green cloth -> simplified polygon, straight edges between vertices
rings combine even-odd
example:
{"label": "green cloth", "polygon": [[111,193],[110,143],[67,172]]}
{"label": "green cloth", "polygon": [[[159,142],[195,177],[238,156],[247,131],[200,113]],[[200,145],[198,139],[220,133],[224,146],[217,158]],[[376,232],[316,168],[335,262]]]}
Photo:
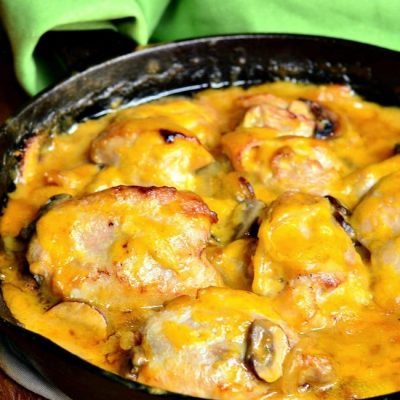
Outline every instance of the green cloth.
{"label": "green cloth", "polygon": [[146,44],[169,1],[167,0],[20,0],[0,0],[0,13],[2,21],[10,40],[14,56],[15,69],[17,78],[28,93],[34,94],[49,85],[51,74],[46,73],[47,69],[41,60],[34,58],[34,50],[41,36],[46,32],[52,30],[111,29],[120,31],[133,38],[140,44]]}
{"label": "green cloth", "polygon": [[278,32],[312,34],[345,38],[378,45],[400,51],[400,0],[211,0],[0,0],[0,16],[10,39],[14,55],[16,75],[23,86],[29,93],[34,94],[49,84],[50,74],[46,73],[46,65],[34,57],[34,50],[40,37],[49,30],[84,29],[113,29],[127,35],[140,44],[146,44],[150,41],[166,41],[205,35],[224,33],[265,32]]}

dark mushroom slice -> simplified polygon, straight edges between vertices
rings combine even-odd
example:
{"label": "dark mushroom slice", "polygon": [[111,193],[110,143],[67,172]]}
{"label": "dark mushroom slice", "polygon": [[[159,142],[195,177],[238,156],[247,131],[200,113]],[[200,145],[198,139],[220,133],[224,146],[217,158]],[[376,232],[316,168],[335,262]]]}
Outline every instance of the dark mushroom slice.
{"label": "dark mushroom slice", "polygon": [[233,240],[235,240],[247,237],[257,237],[259,225],[258,221],[261,216],[263,211],[265,207],[264,203],[260,201],[255,199],[246,200],[239,204],[236,208],[234,212],[235,214],[239,214],[240,224],[236,227],[236,231],[234,235]]}
{"label": "dark mushroom slice", "polygon": [[361,257],[365,261],[369,261],[371,257],[370,251],[357,239],[355,231],[349,221],[352,214],[352,212],[347,208],[337,199],[330,195],[324,197],[327,198],[334,209],[333,215],[335,219],[343,229],[347,233],[351,239],[357,251]]}
{"label": "dark mushroom slice", "polygon": [[165,143],[169,144],[174,143],[176,139],[180,139],[192,141],[192,142],[200,144],[200,141],[195,137],[188,136],[180,132],[167,129],[159,129],[159,132],[165,142]]}
{"label": "dark mushroom slice", "polygon": [[344,230],[354,242],[357,242],[356,235],[354,230],[348,221],[351,216],[351,211],[344,206],[338,199],[330,195],[326,195],[325,198],[328,199],[334,210],[333,215],[335,219]]}
{"label": "dark mushroom slice", "polygon": [[236,201],[241,202],[248,200],[255,200],[255,194],[254,189],[250,182],[246,178],[236,171],[231,171],[224,176],[222,184],[223,184],[223,189],[234,197]]}
{"label": "dark mushroom slice", "polygon": [[248,335],[248,345],[246,353],[246,360],[249,365],[254,371],[258,377],[266,382],[271,383],[279,379],[283,373],[283,364],[290,347],[288,337],[280,326],[266,319],[257,319],[251,324]]}
{"label": "dark mushroom slice", "polygon": [[302,99],[309,107],[310,112],[312,113],[315,119],[314,138],[325,140],[334,136],[338,128],[338,118],[335,113],[320,104],[320,103],[306,99]]}
{"label": "dark mushroom slice", "polygon": [[90,336],[94,340],[98,340],[98,341],[106,339],[108,335],[108,324],[104,314],[94,307],[84,302],[76,301],[66,301],[57,304],[47,311],[44,316],[48,324],[54,328],[56,325],[58,331],[63,330],[67,332],[62,336],[81,337]]}

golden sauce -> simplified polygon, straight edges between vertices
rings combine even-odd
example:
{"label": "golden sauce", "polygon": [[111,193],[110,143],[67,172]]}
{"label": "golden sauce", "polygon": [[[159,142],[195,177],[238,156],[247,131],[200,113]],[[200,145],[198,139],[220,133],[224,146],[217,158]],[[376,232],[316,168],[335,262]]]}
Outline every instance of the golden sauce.
{"label": "golden sauce", "polygon": [[[83,358],[107,370],[159,388],[192,395],[224,399],[260,398],[337,399],[363,398],[400,390],[400,243],[400,196],[396,194],[400,159],[393,149],[400,141],[400,110],[366,102],[343,85],[317,86],[278,82],[245,89],[235,88],[202,91],[190,99],[172,98],[114,112],[100,119],[81,123],[74,132],[49,137],[44,133],[29,140],[18,175],[16,190],[10,194],[0,225],[4,249],[0,257],[3,296],[14,317],[28,329],[45,336]],[[83,209],[79,199],[122,185],[175,187],[180,193],[195,192],[189,212],[175,203],[164,205],[171,192],[154,195],[163,204],[147,210],[146,196],[133,207],[144,207],[132,221],[105,199],[94,212],[116,216],[124,223],[123,238],[114,241],[106,256],[116,262],[125,262],[125,250],[136,257],[127,277],[145,277],[134,297],[152,290],[155,281],[165,279],[165,269],[177,279],[176,287],[144,301],[113,302],[107,289],[90,298],[90,285],[79,261],[85,258],[68,227],[76,223],[74,211]],[[260,319],[275,327],[269,332],[286,332],[280,361],[272,374],[257,366],[258,355],[248,349],[250,326]],[[42,206],[54,195],[67,194],[79,200],[66,200],[40,216],[36,225],[36,247],[20,234],[36,219]],[[140,270],[149,258],[165,268],[146,286],[153,271]],[[52,249],[45,264],[37,249]],[[60,229],[65,229],[65,240],[54,243]],[[182,251],[171,261],[170,245]],[[168,215],[186,215],[168,225]],[[129,294],[134,282],[115,294]],[[193,236],[193,250],[182,249]],[[94,268],[93,282],[104,278]],[[204,360],[192,358],[204,348]],[[194,268],[199,272],[192,276],[186,269]],[[25,268],[27,250],[30,272]],[[216,223],[209,209],[219,216]],[[188,372],[169,373],[175,368]]]}

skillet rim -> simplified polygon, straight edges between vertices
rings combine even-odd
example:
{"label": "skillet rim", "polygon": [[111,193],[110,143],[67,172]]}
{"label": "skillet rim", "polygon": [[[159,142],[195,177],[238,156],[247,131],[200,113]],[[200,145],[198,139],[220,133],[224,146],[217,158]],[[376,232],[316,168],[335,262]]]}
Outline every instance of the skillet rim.
{"label": "skillet rim", "polygon": [[[301,42],[310,42],[343,46],[350,48],[356,47],[361,50],[366,52],[370,50],[378,54],[389,55],[398,60],[400,66],[400,52],[393,50],[355,41],[324,36],[278,33],[268,34],[258,33],[254,34],[238,33],[240,34],[213,35],[189,39],[185,39],[163,44],[153,45],[133,53],[129,53],[112,59],[91,67],[68,78],[59,83],[55,84],[36,95],[18,112],[6,120],[0,128],[0,145],[4,144],[2,140],[7,131],[15,129],[14,125],[35,109],[37,104],[46,100],[78,81],[82,80],[91,75],[137,57],[151,56],[161,51],[175,50],[188,46],[245,40],[289,40]],[[7,335],[19,334],[31,341],[39,343],[51,352],[57,352],[73,363],[77,363],[82,367],[135,391],[149,390],[144,386],[128,380],[93,365],[57,345],[49,339],[23,328],[20,324],[10,321],[0,311],[0,330]],[[162,397],[174,399],[182,398],[191,399],[196,398],[185,395],[170,393]],[[374,397],[377,400],[394,399],[400,392]],[[57,118],[57,114],[51,114],[49,118]],[[42,370],[37,365],[33,362],[36,370]],[[152,395],[145,398],[159,398]],[[61,110],[61,114],[69,110]],[[87,108],[87,103],[82,105]],[[32,359],[27,361],[32,364]],[[84,98],[83,103],[88,99]],[[34,130],[33,135],[38,131]],[[184,89],[180,93],[185,93]],[[8,338],[12,341],[12,337]]]}

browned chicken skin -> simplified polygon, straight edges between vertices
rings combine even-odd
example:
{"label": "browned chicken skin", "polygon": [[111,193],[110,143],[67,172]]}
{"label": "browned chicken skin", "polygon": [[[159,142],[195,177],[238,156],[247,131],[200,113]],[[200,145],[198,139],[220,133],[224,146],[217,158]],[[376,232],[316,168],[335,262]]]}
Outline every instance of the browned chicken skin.
{"label": "browned chicken skin", "polygon": [[165,118],[149,118],[115,121],[91,143],[91,158],[96,163],[106,166],[89,187],[89,191],[95,191],[122,184],[127,185],[154,186],[170,186],[182,190],[195,190],[195,171],[213,162],[213,156],[203,147],[198,138],[189,131]]}
{"label": "browned chicken skin", "polygon": [[49,285],[54,293],[64,299],[83,300],[106,307],[128,309],[134,306],[153,306],[181,294],[192,293],[196,288],[222,284],[219,275],[201,255],[209,235],[211,223],[215,222],[216,217],[200,199],[197,195],[165,187],[158,188],[117,187],[61,203],[42,216],[37,223],[36,234],[31,241],[27,255],[31,271]]}
{"label": "browned chicken skin", "polygon": [[292,331],[273,310],[270,302],[257,295],[248,292],[224,288],[209,288],[199,290],[197,298],[183,296],[172,301],[161,311],[153,315],[146,323],[142,331],[142,342],[132,350],[133,375],[141,382],[160,388],[206,398],[231,399],[233,395],[237,399],[255,399],[274,392],[277,386],[270,386],[281,378],[285,359],[296,338]]}
{"label": "browned chicken skin", "polygon": [[286,192],[272,203],[260,226],[258,245],[254,259],[254,271],[253,292],[273,298],[287,320],[295,324],[303,324],[303,329],[322,327],[334,322],[339,313],[343,318],[349,311],[351,315],[359,307],[367,304],[370,300],[368,271],[354,247],[351,238],[334,217],[334,209],[327,198],[299,192]]}
{"label": "browned chicken skin", "polygon": [[379,305],[390,311],[400,311],[400,197],[399,189],[400,181],[400,172],[395,172],[380,179],[361,200],[355,209],[352,218],[352,222],[357,231],[358,239],[371,251],[372,288],[375,300]]}

